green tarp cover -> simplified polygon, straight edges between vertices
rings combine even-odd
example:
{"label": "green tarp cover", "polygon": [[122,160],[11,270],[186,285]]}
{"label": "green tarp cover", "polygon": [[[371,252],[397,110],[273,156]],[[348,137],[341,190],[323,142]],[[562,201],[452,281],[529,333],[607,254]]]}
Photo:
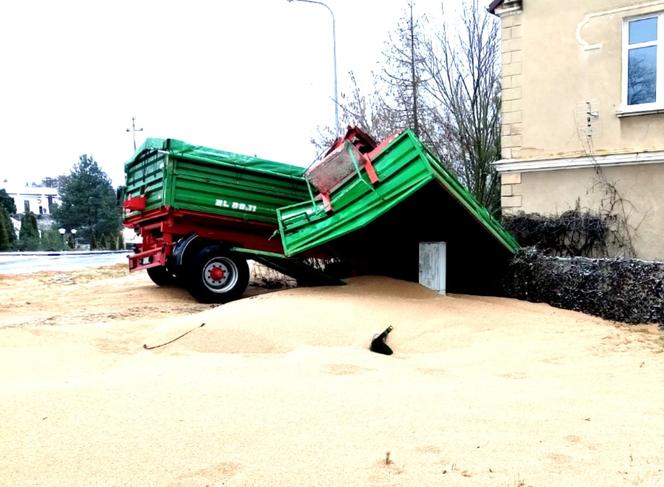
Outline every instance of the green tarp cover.
{"label": "green tarp cover", "polygon": [[[448,192],[456,202],[467,210],[469,218],[477,220],[500,245],[510,252],[515,252],[519,247],[517,242],[429,151],[423,145],[410,130],[405,130],[388,145],[381,153],[374,157],[372,163],[380,180],[378,184],[372,185],[366,173],[362,172],[360,177],[354,177],[332,192],[331,199],[332,211],[326,212],[320,200],[308,201],[282,208],[277,210],[282,240],[286,255],[294,255],[316,247],[363,228],[432,182],[436,182]],[[445,209],[421,208],[422,212],[441,211]]]}
{"label": "green tarp cover", "polygon": [[247,170],[255,171],[272,175],[301,178],[305,168],[234,153],[191,144],[175,139],[148,138],[125,165],[128,168],[144,151],[157,150],[167,151],[173,156],[208,163],[228,165]]}

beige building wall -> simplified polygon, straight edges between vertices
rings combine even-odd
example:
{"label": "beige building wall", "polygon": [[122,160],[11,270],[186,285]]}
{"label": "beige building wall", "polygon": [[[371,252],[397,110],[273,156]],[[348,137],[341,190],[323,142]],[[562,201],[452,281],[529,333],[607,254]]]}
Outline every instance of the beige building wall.
{"label": "beige building wall", "polygon": [[646,113],[626,113],[623,98],[622,78],[623,64],[623,27],[625,19],[644,14],[664,12],[664,1],[634,0],[559,0],[552,2],[537,0],[507,0],[496,9],[502,24],[503,97],[502,160],[495,165],[501,173],[503,211],[508,213],[520,211],[557,214],[574,207],[578,198],[586,208],[597,210],[601,199],[593,190],[597,185],[597,166],[608,181],[615,184],[624,200],[630,203],[628,224],[634,228],[635,245],[638,257],[664,259],[664,240],[656,237],[664,234],[664,112]]}
{"label": "beige building wall", "polygon": [[[563,171],[542,171],[521,173],[521,183],[519,189],[528,195],[528,211],[543,214],[558,214],[575,207],[576,202],[569,199],[569,195],[577,195],[581,208],[599,211],[607,210],[613,205],[614,214],[624,215],[627,223],[629,235],[639,257],[648,260],[662,260],[664,256],[662,249],[664,237],[664,200],[662,193],[664,186],[664,171],[661,166],[627,166],[601,169],[605,180],[592,168],[578,169]],[[622,196],[622,202],[617,200],[603,181],[608,181],[618,189],[618,197]]]}

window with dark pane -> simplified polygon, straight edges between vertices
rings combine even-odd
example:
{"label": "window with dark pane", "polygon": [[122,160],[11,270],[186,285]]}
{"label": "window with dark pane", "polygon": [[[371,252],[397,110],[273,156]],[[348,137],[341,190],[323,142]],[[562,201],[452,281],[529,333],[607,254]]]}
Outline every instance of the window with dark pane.
{"label": "window with dark pane", "polygon": [[658,17],[653,17],[631,21],[628,25],[627,70],[627,105],[635,105],[657,102],[657,61]]}

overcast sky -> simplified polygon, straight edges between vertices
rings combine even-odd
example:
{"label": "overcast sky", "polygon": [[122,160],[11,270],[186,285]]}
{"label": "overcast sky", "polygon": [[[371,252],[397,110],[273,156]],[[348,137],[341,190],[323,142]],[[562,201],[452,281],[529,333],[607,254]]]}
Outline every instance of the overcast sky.
{"label": "overcast sky", "polygon": [[[111,1],[25,0],[0,3],[0,134],[2,145],[0,181],[15,185],[69,172],[81,153],[91,154],[117,185],[124,183],[123,164],[133,153],[131,135],[126,131],[134,114],[142,131],[136,135],[139,146],[146,137],[177,138],[193,143],[300,165],[310,164],[317,154],[309,141],[319,126],[334,123],[331,18],[324,6],[284,0],[203,0],[177,1],[117,0]],[[366,83],[380,58],[385,41],[406,9],[407,0],[326,0],[336,16],[340,90],[348,86],[347,71],[352,70]],[[433,16],[440,8],[440,0],[418,0],[416,8]],[[462,0],[445,0],[446,4],[458,4]]]}

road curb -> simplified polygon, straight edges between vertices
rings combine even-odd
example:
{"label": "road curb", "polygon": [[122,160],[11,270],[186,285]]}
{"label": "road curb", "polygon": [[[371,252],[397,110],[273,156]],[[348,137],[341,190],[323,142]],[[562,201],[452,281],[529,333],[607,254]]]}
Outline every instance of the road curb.
{"label": "road curb", "polygon": [[131,250],[121,250],[117,251],[103,250],[97,251],[44,251],[22,252],[0,252],[0,257],[5,256],[11,257],[12,256],[16,257],[27,256],[69,256],[92,255],[121,254],[130,254]]}

